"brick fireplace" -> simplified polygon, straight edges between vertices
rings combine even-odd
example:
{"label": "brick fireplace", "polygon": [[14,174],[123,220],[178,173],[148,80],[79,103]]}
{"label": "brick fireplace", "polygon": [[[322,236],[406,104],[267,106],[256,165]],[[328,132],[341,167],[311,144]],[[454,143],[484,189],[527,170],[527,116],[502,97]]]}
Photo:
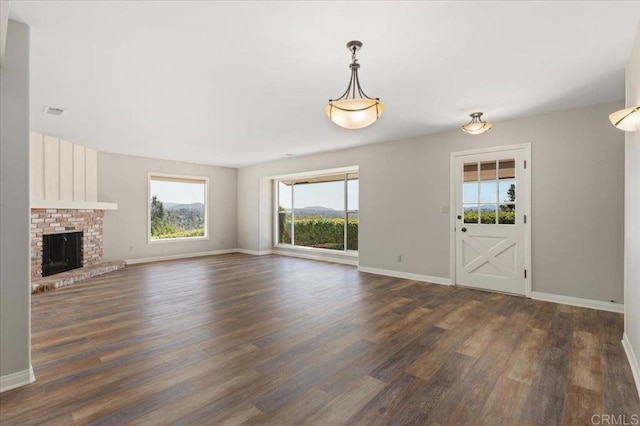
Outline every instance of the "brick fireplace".
{"label": "brick fireplace", "polygon": [[[114,260],[103,263],[103,231],[105,210],[117,210],[117,203],[98,201],[98,152],[90,148],[36,132],[30,132],[30,188],[31,288],[32,292],[48,291],[86,280],[92,277],[116,271],[127,266],[124,261]],[[45,264],[45,275],[43,278],[43,260]]]}
{"label": "brick fireplace", "polygon": [[67,232],[83,232],[82,245],[82,267],[98,265],[102,262],[103,232],[103,225],[104,211],[91,209],[54,209],[32,208],[31,213],[31,278],[36,279],[42,277],[43,245],[43,235]]}

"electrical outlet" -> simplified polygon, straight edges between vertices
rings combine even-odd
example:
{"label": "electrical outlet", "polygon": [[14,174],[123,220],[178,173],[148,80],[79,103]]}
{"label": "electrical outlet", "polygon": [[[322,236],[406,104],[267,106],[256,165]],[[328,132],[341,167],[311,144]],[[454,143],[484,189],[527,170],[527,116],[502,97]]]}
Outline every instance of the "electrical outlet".
{"label": "electrical outlet", "polygon": [[441,213],[449,213],[449,207],[448,205],[446,206],[442,206],[441,209]]}
{"label": "electrical outlet", "polygon": [[132,245],[131,244],[129,248],[130,252],[133,252],[134,250],[134,246]]}
{"label": "electrical outlet", "polygon": [[397,262],[402,262],[402,255],[398,255],[396,259]]}

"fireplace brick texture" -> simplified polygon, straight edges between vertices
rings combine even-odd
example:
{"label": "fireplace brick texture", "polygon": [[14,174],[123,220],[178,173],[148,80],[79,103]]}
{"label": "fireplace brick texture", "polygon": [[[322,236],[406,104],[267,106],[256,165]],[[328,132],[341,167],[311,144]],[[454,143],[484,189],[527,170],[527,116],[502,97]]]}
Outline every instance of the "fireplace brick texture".
{"label": "fireplace brick texture", "polygon": [[64,232],[83,232],[83,239],[82,262],[83,267],[96,265],[102,262],[103,228],[104,210],[82,209],[78,210],[72,209],[31,209],[31,279],[42,277],[42,263],[43,235]]}

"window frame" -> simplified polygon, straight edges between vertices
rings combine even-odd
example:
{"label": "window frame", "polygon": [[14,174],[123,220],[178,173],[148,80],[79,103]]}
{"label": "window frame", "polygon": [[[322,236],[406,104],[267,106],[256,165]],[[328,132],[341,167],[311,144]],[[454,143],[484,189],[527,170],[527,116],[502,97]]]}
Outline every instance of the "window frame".
{"label": "window frame", "polygon": [[[209,177],[177,174],[160,172],[148,172],[147,177],[147,244],[162,244],[176,242],[185,242],[204,241],[209,240]],[[151,239],[151,201],[152,197],[151,190],[151,184],[153,177],[157,177],[167,179],[201,181],[204,186],[204,236],[175,238]]]}
{"label": "window frame", "polygon": [[[273,199],[273,248],[280,248],[323,253],[330,253],[357,257],[360,250],[351,250],[347,249],[347,240],[348,220],[349,214],[358,213],[359,219],[359,210],[349,209],[348,200],[348,178],[349,174],[358,174],[358,186],[360,179],[358,166],[340,168],[272,177]],[[291,243],[281,243],[279,240],[278,217],[279,213],[278,209],[279,205],[279,182],[289,180],[293,181],[310,178],[320,178],[324,176],[336,176],[334,175],[344,175],[344,209],[343,209],[345,224],[344,222],[343,238],[344,246],[341,250],[295,245],[295,228],[294,224],[295,218],[295,198],[294,191],[295,183],[292,183],[291,196],[291,208],[292,212],[291,217],[292,222],[291,231]]]}

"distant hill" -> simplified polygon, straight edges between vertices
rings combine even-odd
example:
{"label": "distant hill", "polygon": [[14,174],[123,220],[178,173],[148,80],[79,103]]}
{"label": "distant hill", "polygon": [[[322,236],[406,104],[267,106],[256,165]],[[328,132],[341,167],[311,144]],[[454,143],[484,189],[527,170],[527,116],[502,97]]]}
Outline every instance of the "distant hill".
{"label": "distant hill", "polygon": [[[344,212],[341,210],[337,210],[329,208],[322,206],[309,206],[302,208],[295,208],[295,216],[299,218],[308,217],[333,218],[340,218],[344,216]],[[286,209],[286,211],[290,213],[291,209]]]}
{"label": "distant hill", "polygon": [[204,214],[204,203],[196,203],[184,204],[167,202],[163,202],[163,206],[166,211],[190,210],[194,210]]}
{"label": "distant hill", "polygon": [[[484,212],[488,212],[487,211],[491,212],[495,212],[496,207],[495,204],[484,204],[480,206],[480,210]],[[477,211],[477,205],[473,205],[471,206],[465,206],[464,209],[465,212],[472,211]]]}
{"label": "distant hill", "polygon": [[176,230],[180,232],[204,229],[205,222],[204,213],[204,203],[193,203],[185,204],[179,203],[163,202],[164,214],[163,218],[161,218],[162,224],[175,228]]}

